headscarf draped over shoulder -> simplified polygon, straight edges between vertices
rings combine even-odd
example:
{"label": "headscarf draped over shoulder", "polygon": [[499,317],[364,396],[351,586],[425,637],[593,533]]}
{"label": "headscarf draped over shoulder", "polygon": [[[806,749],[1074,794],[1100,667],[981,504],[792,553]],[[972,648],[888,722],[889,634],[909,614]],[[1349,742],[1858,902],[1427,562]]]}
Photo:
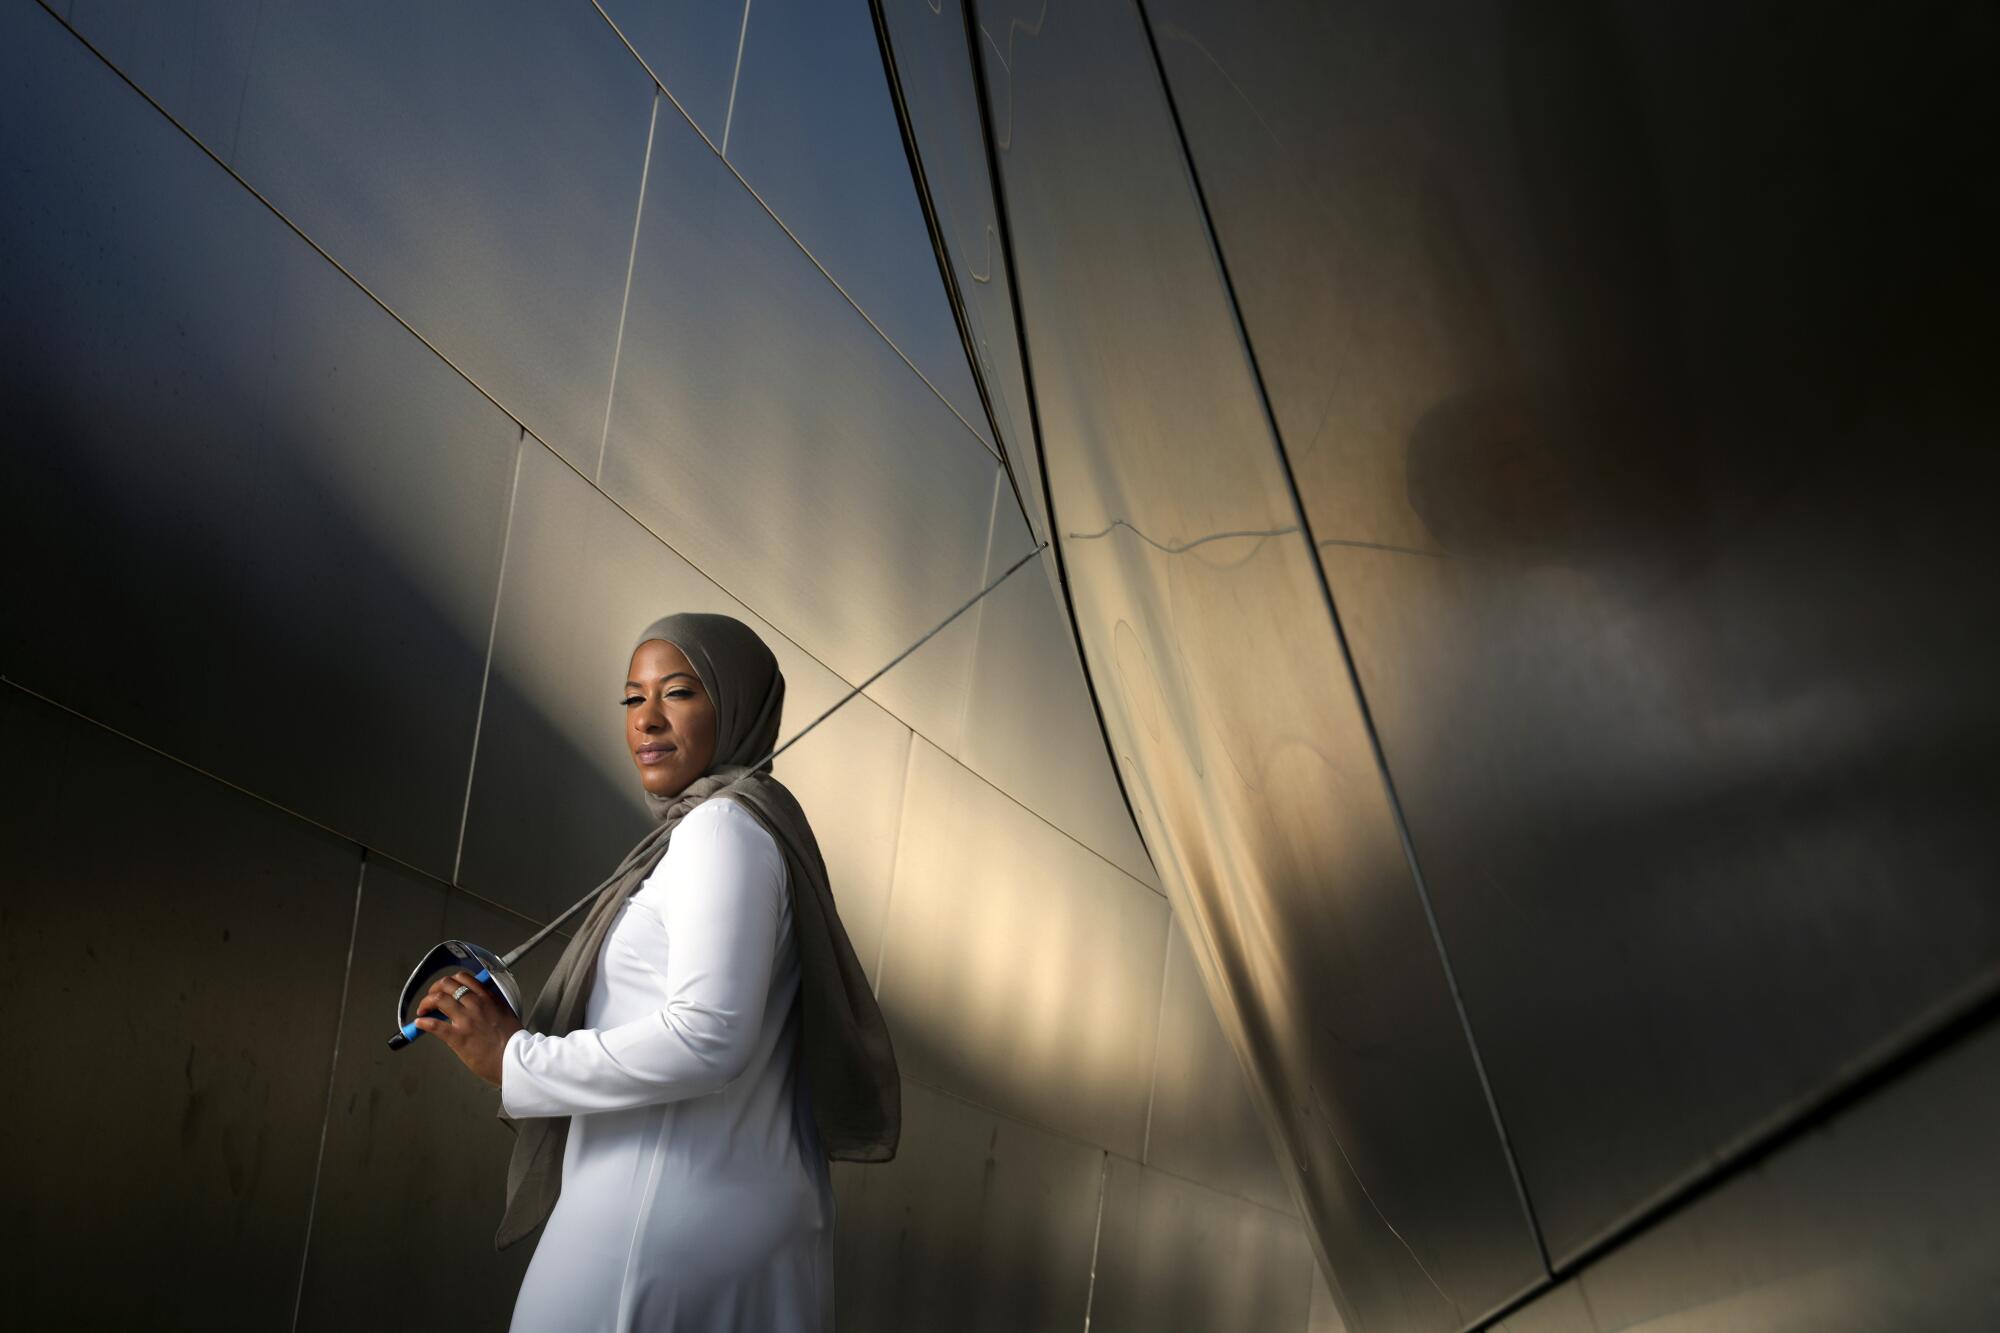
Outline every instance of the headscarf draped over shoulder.
{"label": "headscarf draped over shoulder", "polygon": [[[800,967],[800,1062],[822,1151],[829,1158],[882,1163],[894,1157],[900,1132],[900,1081],[890,1036],[873,992],[841,923],[818,844],[802,807],[763,761],[777,748],[785,691],[785,679],[771,650],[747,624],[727,615],[691,612],[665,616],[645,628],[632,648],[656,638],[677,645],[691,663],[716,707],[716,754],[710,770],[673,797],[644,794],[656,822],[606,880],[525,1019],[528,1030],[559,1037],[579,1027],[602,947],[619,909],[663,858],[676,825],[701,802],[722,795],[746,807],[775,838],[787,865]],[[513,1118],[500,1110],[499,1117],[516,1135],[508,1170],[506,1207],[494,1243],[502,1250],[531,1234],[548,1217],[560,1192],[561,1168],[570,1117]]]}

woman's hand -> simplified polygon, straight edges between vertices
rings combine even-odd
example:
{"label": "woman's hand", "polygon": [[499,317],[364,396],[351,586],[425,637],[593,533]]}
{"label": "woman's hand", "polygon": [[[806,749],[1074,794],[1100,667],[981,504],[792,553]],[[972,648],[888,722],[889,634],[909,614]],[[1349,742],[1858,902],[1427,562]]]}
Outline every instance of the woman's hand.
{"label": "woman's hand", "polygon": [[[460,970],[435,982],[417,1007],[419,1014],[435,1010],[450,1020],[422,1017],[414,1020],[418,1027],[445,1042],[469,1070],[494,1087],[501,1086],[503,1050],[512,1034],[523,1027],[505,1003],[496,999],[468,971]],[[462,985],[469,986],[461,999],[453,999],[453,992]]]}

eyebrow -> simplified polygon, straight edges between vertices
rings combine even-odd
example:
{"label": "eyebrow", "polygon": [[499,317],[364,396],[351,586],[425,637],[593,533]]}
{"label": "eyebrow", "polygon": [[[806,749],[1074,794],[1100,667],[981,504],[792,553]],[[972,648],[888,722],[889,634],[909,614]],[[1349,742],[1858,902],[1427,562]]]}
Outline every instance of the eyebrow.
{"label": "eyebrow", "polygon": [[[683,677],[699,684],[698,678],[689,673],[677,672],[660,677],[659,681],[663,683],[676,677]],[[642,682],[629,680],[625,683],[628,688],[643,688]]]}

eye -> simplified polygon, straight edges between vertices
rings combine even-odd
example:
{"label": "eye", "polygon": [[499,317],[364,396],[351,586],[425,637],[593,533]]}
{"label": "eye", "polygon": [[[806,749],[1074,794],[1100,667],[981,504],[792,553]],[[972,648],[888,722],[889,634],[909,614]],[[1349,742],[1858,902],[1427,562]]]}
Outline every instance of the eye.
{"label": "eye", "polygon": [[685,688],[681,688],[669,692],[668,697],[673,698],[682,698],[693,697],[693,690]]}
{"label": "eye", "polygon": [[621,706],[629,708],[631,705],[644,701],[640,696],[630,696],[625,698],[621,702]]}

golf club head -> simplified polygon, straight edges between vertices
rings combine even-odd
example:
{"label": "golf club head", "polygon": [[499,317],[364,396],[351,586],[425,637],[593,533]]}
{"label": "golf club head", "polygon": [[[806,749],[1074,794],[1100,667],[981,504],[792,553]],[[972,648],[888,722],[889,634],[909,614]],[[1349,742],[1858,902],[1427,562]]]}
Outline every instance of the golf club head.
{"label": "golf club head", "polygon": [[[401,1050],[424,1031],[414,1024],[414,1007],[427,992],[431,982],[439,975],[470,967],[478,980],[489,983],[509,1006],[517,1019],[524,1019],[525,1008],[518,982],[496,954],[486,948],[463,940],[451,939],[434,946],[416,966],[403,987],[396,1009],[397,1032],[388,1042],[391,1050]],[[442,1017],[433,1010],[427,1016]]]}

